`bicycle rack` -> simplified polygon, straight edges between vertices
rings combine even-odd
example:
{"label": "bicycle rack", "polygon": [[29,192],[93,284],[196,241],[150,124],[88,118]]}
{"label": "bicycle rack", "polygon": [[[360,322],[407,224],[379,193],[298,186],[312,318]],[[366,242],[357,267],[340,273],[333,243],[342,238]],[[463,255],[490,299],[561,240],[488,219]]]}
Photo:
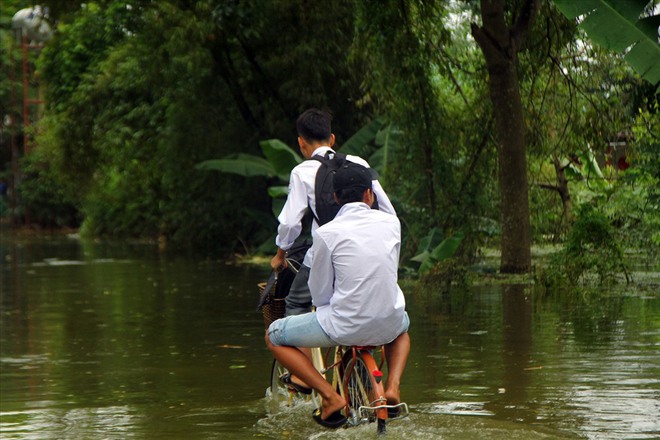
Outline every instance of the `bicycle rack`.
{"label": "bicycle rack", "polygon": [[409,411],[408,407],[406,403],[403,402],[396,405],[388,405],[366,406],[360,406],[358,409],[358,414],[361,422],[367,421],[371,418],[370,415],[380,409],[400,409],[400,414],[393,419],[397,419],[406,417],[409,415]]}

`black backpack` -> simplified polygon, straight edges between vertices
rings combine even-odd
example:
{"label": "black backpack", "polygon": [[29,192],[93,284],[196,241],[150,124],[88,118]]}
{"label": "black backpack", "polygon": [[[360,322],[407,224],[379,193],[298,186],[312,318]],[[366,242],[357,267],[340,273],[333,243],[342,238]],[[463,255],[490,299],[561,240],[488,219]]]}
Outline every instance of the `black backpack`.
{"label": "black backpack", "polygon": [[[328,151],[325,155],[315,155],[310,158],[320,162],[321,164],[317,172],[315,182],[315,191],[316,213],[314,217],[318,225],[321,226],[331,221],[336,215],[340,208],[339,204],[334,200],[333,177],[335,172],[339,168],[347,161],[345,154],[332,151]],[[378,203],[375,199],[372,209],[378,209]]]}

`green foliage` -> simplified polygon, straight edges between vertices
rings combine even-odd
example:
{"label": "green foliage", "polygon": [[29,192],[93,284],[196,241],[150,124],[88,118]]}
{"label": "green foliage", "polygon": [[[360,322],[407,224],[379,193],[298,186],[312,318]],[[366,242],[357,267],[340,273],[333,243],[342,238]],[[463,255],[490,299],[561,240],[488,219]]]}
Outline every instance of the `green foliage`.
{"label": "green foliage", "polygon": [[[96,2],[87,3],[75,14],[75,19],[71,24],[63,23],[59,25],[56,40],[44,49],[39,68],[41,75],[48,81],[47,101],[50,107],[59,110],[64,110],[86,75],[93,74],[96,66],[105,59],[112,47],[122,41],[134,27],[133,23],[138,15],[127,6],[129,2],[121,1],[114,1],[102,6]],[[49,81],[50,78],[58,80]]]}
{"label": "green foliage", "polygon": [[22,212],[16,213],[28,217],[30,222],[45,227],[77,227],[80,223],[80,217],[75,207],[75,200],[69,196],[57,172],[51,166],[47,151],[39,149],[23,159],[21,166],[25,177],[20,186],[21,208]]}
{"label": "green foliage", "polygon": [[464,234],[460,232],[444,239],[441,232],[438,228],[433,228],[426,237],[422,238],[417,254],[410,260],[419,264],[418,273],[421,275],[427,274],[432,268],[445,260],[453,257],[456,253],[460,245],[464,238]]}
{"label": "green foliage", "polygon": [[[579,33],[575,34],[573,23],[550,8],[547,19],[532,37],[533,44],[546,48],[549,56],[532,51],[525,58],[523,87],[528,98],[526,105],[526,117],[530,179],[530,208],[532,215],[533,236],[537,242],[549,240],[556,242],[564,238],[570,226],[573,206],[589,201],[604,206],[612,206],[610,199],[618,191],[624,188],[616,182],[616,169],[604,166],[604,157],[608,142],[615,141],[630,131],[631,119],[650,88],[638,78],[619,56],[597,46],[592,46],[581,41]],[[559,192],[562,177],[568,178],[568,203],[564,205]],[[560,167],[565,175],[560,175],[556,166]]]}
{"label": "green foliage", "polygon": [[230,155],[223,159],[213,159],[202,162],[195,167],[200,170],[213,170],[228,173],[237,174],[246,177],[264,176],[265,177],[276,177],[276,172],[273,164],[263,158],[248,154],[238,153]]}
{"label": "green foliage", "polygon": [[595,276],[600,284],[609,284],[617,281],[617,277],[623,275],[628,282],[629,280],[628,270],[623,259],[623,248],[620,236],[606,215],[598,211],[590,204],[583,204],[577,211],[575,221],[568,236],[565,248],[555,256],[553,264],[568,281],[572,285],[591,282]]}
{"label": "green foliage", "polygon": [[[288,191],[288,187],[281,184],[288,184],[290,173],[293,168],[302,161],[299,155],[283,142],[277,139],[272,139],[259,142],[264,157],[245,154],[233,154],[221,159],[214,159],[203,161],[195,167],[200,170],[212,170],[239,175],[243,177],[255,177],[260,176],[278,179],[278,184],[268,187],[267,191],[269,196],[273,199],[273,213],[276,218],[284,205]],[[388,147],[385,145],[377,144],[376,139],[384,123],[382,118],[377,118],[354,134],[342,147],[342,151],[347,154],[366,153],[376,151],[373,155],[377,157],[377,152]]]}
{"label": "green foliage", "polygon": [[379,172],[383,171],[386,164],[381,161],[373,161],[373,155],[383,149],[387,150],[389,147],[387,140],[377,139],[380,133],[384,131],[389,131],[389,127],[386,127],[386,121],[384,117],[377,117],[359,130],[352,136],[339,148],[342,153],[354,155],[364,158],[369,162],[370,166]]}
{"label": "green foliage", "polygon": [[553,0],[559,9],[570,19],[585,15],[580,24],[594,42],[614,51],[621,52],[626,52],[625,59],[642,77],[656,86],[660,85],[660,45],[658,41],[658,27],[660,16],[646,15],[655,8],[656,1],[585,0],[581,1],[567,0]]}
{"label": "green foliage", "polygon": [[[44,52],[44,76],[72,78],[67,88],[52,86],[50,98],[54,100],[41,140],[42,146],[61,152],[56,163],[68,179],[79,182],[76,191],[83,189],[78,206],[85,217],[83,232],[96,236],[155,238],[160,237],[177,245],[192,246],[211,253],[231,251],[264,226],[262,219],[236,219],[226,207],[236,203],[236,197],[246,197],[254,187],[198,173],[193,166],[214,151],[219,133],[205,129],[215,123],[213,108],[218,102],[202,93],[212,84],[210,59],[202,44],[204,22],[167,4],[141,11],[145,20],[142,32],[127,39],[122,32],[104,53],[95,52],[82,63],[69,66],[75,71],[66,76],[58,62],[62,56],[74,54],[81,50],[75,38],[77,26],[99,24],[98,33],[108,36],[104,30],[113,23],[113,7],[107,10],[90,6],[80,11],[82,19],[62,28],[57,51]],[[252,197],[251,202],[243,205],[246,210],[263,202],[259,197]]]}
{"label": "green foliage", "polygon": [[288,182],[289,178],[290,172],[297,164],[301,163],[302,160],[297,153],[283,142],[276,139],[270,139],[272,140],[261,141],[260,144],[264,155],[268,161],[272,164],[275,171],[280,180]]}
{"label": "green foliage", "polygon": [[[476,2],[402,2],[395,0],[309,2],[304,0],[244,2],[204,0],[195,2],[103,0],[84,4],[57,2],[58,31],[37,63],[47,103],[44,116],[35,127],[39,155],[24,161],[27,175],[21,182],[33,208],[58,200],[59,208],[49,205],[50,224],[60,224],[74,206],[74,222],[84,215],[84,230],[97,236],[155,238],[225,255],[238,250],[248,252],[272,236],[276,223],[272,211],[279,212],[285,196],[289,171],[300,158],[289,146],[295,143],[295,117],[308,106],[329,107],[334,113],[333,129],[341,152],[362,155],[380,174],[380,179],[396,207],[404,229],[402,259],[418,255],[432,229],[464,232],[460,257],[472,254],[487,240],[498,240],[499,204],[496,155],[483,58],[468,34]],[[543,2],[542,13],[526,46],[519,54],[531,180],[537,185],[531,193],[536,237],[562,237],[567,224],[557,195],[538,186],[555,182],[551,158],[582,160],[569,179],[572,201],[577,205],[591,200],[631,244],[658,243],[658,177],[657,108],[645,103],[655,90],[641,84],[619,57],[580,42],[574,23]],[[628,155],[632,167],[612,182],[612,170],[601,168],[602,179],[594,166],[601,158],[603,143],[632,128],[635,138]],[[3,66],[20,61],[20,51],[9,53],[8,8],[24,4],[11,0],[3,2],[0,45]],[[9,111],[9,69],[0,70],[0,100],[3,120]],[[9,129],[0,131],[5,169],[9,150]],[[454,261],[443,258],[429,274]],[[429,256],[442,240],[427,249]],[[199,171],[214,169],[232,174]]]}
{"label": "green foliage", "polygon": [[656,261],[660,256],[660,135],[660,104],[657,97],[648,106],[639,110],[632,128],[634,139],[629,159],[634,165],[626,171],[623,179],[627,192],[621,196],[620,206],[625,209],[621,211],[627,214],[624,221],[632,233],[632,241],[636,247],[646,250]]}
{"label": "green foliage", "polygon": [[200,170],[214,170],[227,173],[231,173],[246,177],[264,176],[265,177],[277,177],[280,181],[288,182],[290,172],[295,166],[301,162],[301,158],[296,152],[281,141],[277,139],[271,139],[259,142],[264,157],[241,153],[228,155],[225,159],[213,159],[202,162],[195,167]]}
{"label": "green foliage", "polygon": [[296,152],[281,141],[276,139],[272,139],[259,142],[265,157],[245,154],[230,155],[226,158],[206,160],[198,164],[196,168],[200,170],[213,170],[225,173],[236,174],[245,177],[255,177],[260,176],[278,179],[278,184],[267,188],[267,193],[272,199],[272,213],[276,218],[283,207],[288,191],[287,186],[281,185],[288,183],[290,172],[302,160]]}
{"label": "green foliage", "polygon": [[[359,96],[360,72],[345,63],[337,63],[352,42],[352,3],[310,4],[303,2],[175,2],[129,2],[111,0],[103,3],[87,3],[74,13],[62,17],[57,37],[43,54],[39,69],[46,85],[48,106],[39,141],[57,153],[53,165],[85,218],[83,230],[95,235],[159,239],[224,253],[240,248],[247,251],[270,235],[275,225],[265,190],[266,179],[243,179],[212,173],[200,173],[196,166],[209,157],[232,157],[236,160],[228,166],[245,174],[257,170],[257,174],[285,179],[298,156],[277,140],[265,141],[267,160],[243,166],[257,150],[258,138],[290,138],[298,112],[309,106],[328,106],[334,111],[339,140],[367,118],[368,108],[356,113],[354,102],[345,96]],[[313,70],[298,68],[314,57]],[[280,186],[269,189],[270,194],[283,194]],[[218,163],[208,162],[200,168],[222,167]]]}
{"label": "green foliage", "polygon": [[449,258],[441,261],[436,264],[427,272],[420,275],[419,281],[414,287],[417,292],[424,292],[428,294],[437,295],[443,293],[448,293],[453,285],[463,288],[467,287],[469,282],[468,269],[464,261],[459,258]]}
{"label": "green foliage", "polygon": [[[469,13],[462,3],[426,2],[363,1],[358,9],[357,24],[359,32],[352,54],[373,66],[364,77],[367,96],[377,107],[378,113],[387,115],[390,131],[380,130],[389,148],[380,150],[387,165],[382,181],[396,207],[404,229],[403,258],[407,259],[417,254],[420,241],[436,226],[445,230],[464,229],[466,238],[463,243],[470,254],[486,239],[479,226],[498,218],[496,187],[493,183],[495,166],[489,137],[492,130],[483,72],[483,61],[465,36],[469,31]],[[377,166],[379,157],[375,156],[369,161]]]}

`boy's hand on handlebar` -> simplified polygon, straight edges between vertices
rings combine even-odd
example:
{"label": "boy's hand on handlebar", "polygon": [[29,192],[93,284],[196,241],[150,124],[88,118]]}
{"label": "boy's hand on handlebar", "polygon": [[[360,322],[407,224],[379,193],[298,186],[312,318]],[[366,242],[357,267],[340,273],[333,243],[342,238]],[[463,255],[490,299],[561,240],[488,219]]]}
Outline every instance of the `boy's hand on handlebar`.
{"label": "boy's hand on handlebar", "polygon": [[280,256],[280,253],[279,253],[273,257],[271,261],[271,267],[274,271],[279,273],[280,272],[286,268],[287,268],[287,264],[286,260],[285,255]]}

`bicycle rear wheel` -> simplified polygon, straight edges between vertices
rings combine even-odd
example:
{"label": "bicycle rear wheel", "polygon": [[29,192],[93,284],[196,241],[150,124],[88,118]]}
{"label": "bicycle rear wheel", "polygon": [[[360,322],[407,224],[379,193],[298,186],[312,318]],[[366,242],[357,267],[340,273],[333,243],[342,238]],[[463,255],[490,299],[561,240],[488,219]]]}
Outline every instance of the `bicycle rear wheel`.
{"label": "bicycle rear wheel", "polygon": [[[365,422],[372,422],[378,420],[378,432],[385,432],[385,421],[387,417],[386,409],[382,409],[364,410],[366,408],[370,408],[384,404],[384,390],[381,381],[375,378],[373,372],[378,369],[372,356],[368,353],[358,352],[354,358],[350,350],[345,356],[343,361],[345,378],[344,379],[346,393],[349,406],[349,414],[347,415],[351,424],[356,425]],[[359,411],[362,406],[363,411]]]}

